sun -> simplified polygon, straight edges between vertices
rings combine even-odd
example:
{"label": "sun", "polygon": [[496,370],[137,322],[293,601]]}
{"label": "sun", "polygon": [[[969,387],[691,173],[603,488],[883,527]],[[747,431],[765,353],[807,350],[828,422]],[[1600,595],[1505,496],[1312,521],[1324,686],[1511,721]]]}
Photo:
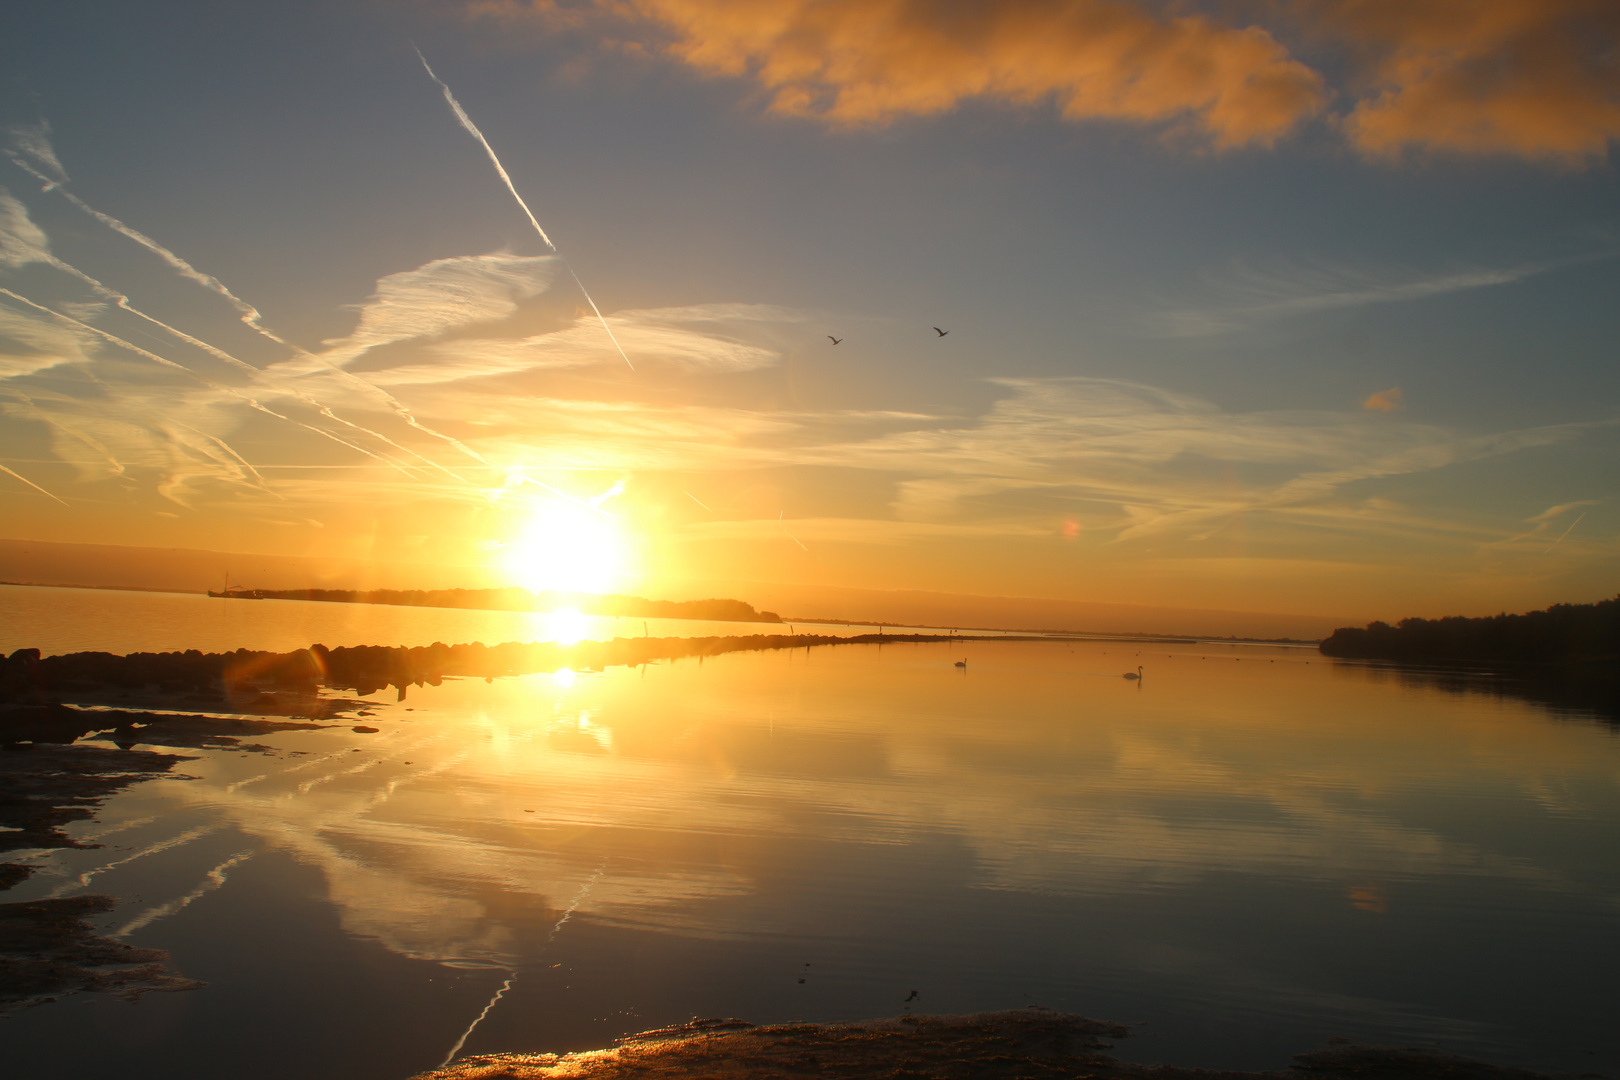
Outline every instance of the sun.
{"label": "sun", "polygon": [[550,500],[535,507],[516,534],[505,546],[502,567],[513,582],[534,591],[602,593],[612,591],[630,572],[629,546],[618,518],[592,507]]}

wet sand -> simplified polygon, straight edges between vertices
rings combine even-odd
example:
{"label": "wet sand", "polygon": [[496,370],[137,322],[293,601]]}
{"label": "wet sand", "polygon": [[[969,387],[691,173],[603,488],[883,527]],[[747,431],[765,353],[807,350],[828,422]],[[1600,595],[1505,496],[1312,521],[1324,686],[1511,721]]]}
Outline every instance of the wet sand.
{"label": "wet sand", "polygon": [[740,1020],[705,1020],[625,1037],[614,1048],[567,1054],[503,1054],[474,1056],[417,1076],[414,1080],[657,1080],[801,1080],[806,1077],[872,1080],[1303,1080],[1533,1080],[1543,1075],[1426,1051],[1341,1045],[1297,1056],[1291,1068],[1269,1072],[1233,1072],[1131,1064],[1102,1053],[1131,1032],[1122,1025],[1035,1008],[959,1016],[911,1016],[848,1024],[789,1024],[759,1027]]}

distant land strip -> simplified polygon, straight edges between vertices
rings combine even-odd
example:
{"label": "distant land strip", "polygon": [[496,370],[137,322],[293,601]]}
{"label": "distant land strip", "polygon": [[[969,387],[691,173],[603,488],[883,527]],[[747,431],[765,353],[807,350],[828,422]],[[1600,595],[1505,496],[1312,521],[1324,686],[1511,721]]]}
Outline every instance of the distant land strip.
{"label": "distant land strip", "polygon": [[532,612],[546,612],[568,607],[586,615],[719,621],[780,623],[784,620],[774,612],[757,610],[745,601],[715,598],[689,601],[651,600],[636,596],[531,591],[516,587],[487,589],[393,590],[296,589],[292,590],[230,589],[208,595],[240,599],[263,599]]}
{"label": "distant land strip", "polygon": [[1339,628],[1319,645],[1322,654],[1333,657],[1432,663],[1471,663],[1556,665],[1613,673],[1620,660],[1620,596],[1590,604],[1561,604],[1523,614],[1503,614],[1480,618],[1450,617],[1435,620],[1408,618],[1393,626],[1379,620],[1363,628]]}

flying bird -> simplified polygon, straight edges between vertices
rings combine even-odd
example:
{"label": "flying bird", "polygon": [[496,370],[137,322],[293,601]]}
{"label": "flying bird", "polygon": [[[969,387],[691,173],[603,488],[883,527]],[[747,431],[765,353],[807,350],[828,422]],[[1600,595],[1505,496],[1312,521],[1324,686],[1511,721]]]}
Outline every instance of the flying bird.
{"label": "flying bird", "polygon": [[832,342],[835,346],[841,343],[843,339],[835,337],[829,334],[827,335]]}
{"label": "flying bird", "polygon": [[950,332],[940,328],[936,326],[933,328],[940,337],[946,336]]}

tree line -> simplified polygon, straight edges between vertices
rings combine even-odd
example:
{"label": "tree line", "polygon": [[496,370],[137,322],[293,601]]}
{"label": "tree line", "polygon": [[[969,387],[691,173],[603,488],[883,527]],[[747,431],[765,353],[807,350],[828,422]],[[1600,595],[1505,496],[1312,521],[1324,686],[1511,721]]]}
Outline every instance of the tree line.
{"label": "tree line", "polygon": [[1478,618],[1452,617],[1437,619],[1407,618],[1394,625],[1377,620],[1364,628],[1340,628],[1321,643],[1320,651],[1327,656],[1421,662],[1548,663],[1586,665],[1612,664],[1620,660],[1620,596],[1590,604],[1557,604],[1543,610]]}

